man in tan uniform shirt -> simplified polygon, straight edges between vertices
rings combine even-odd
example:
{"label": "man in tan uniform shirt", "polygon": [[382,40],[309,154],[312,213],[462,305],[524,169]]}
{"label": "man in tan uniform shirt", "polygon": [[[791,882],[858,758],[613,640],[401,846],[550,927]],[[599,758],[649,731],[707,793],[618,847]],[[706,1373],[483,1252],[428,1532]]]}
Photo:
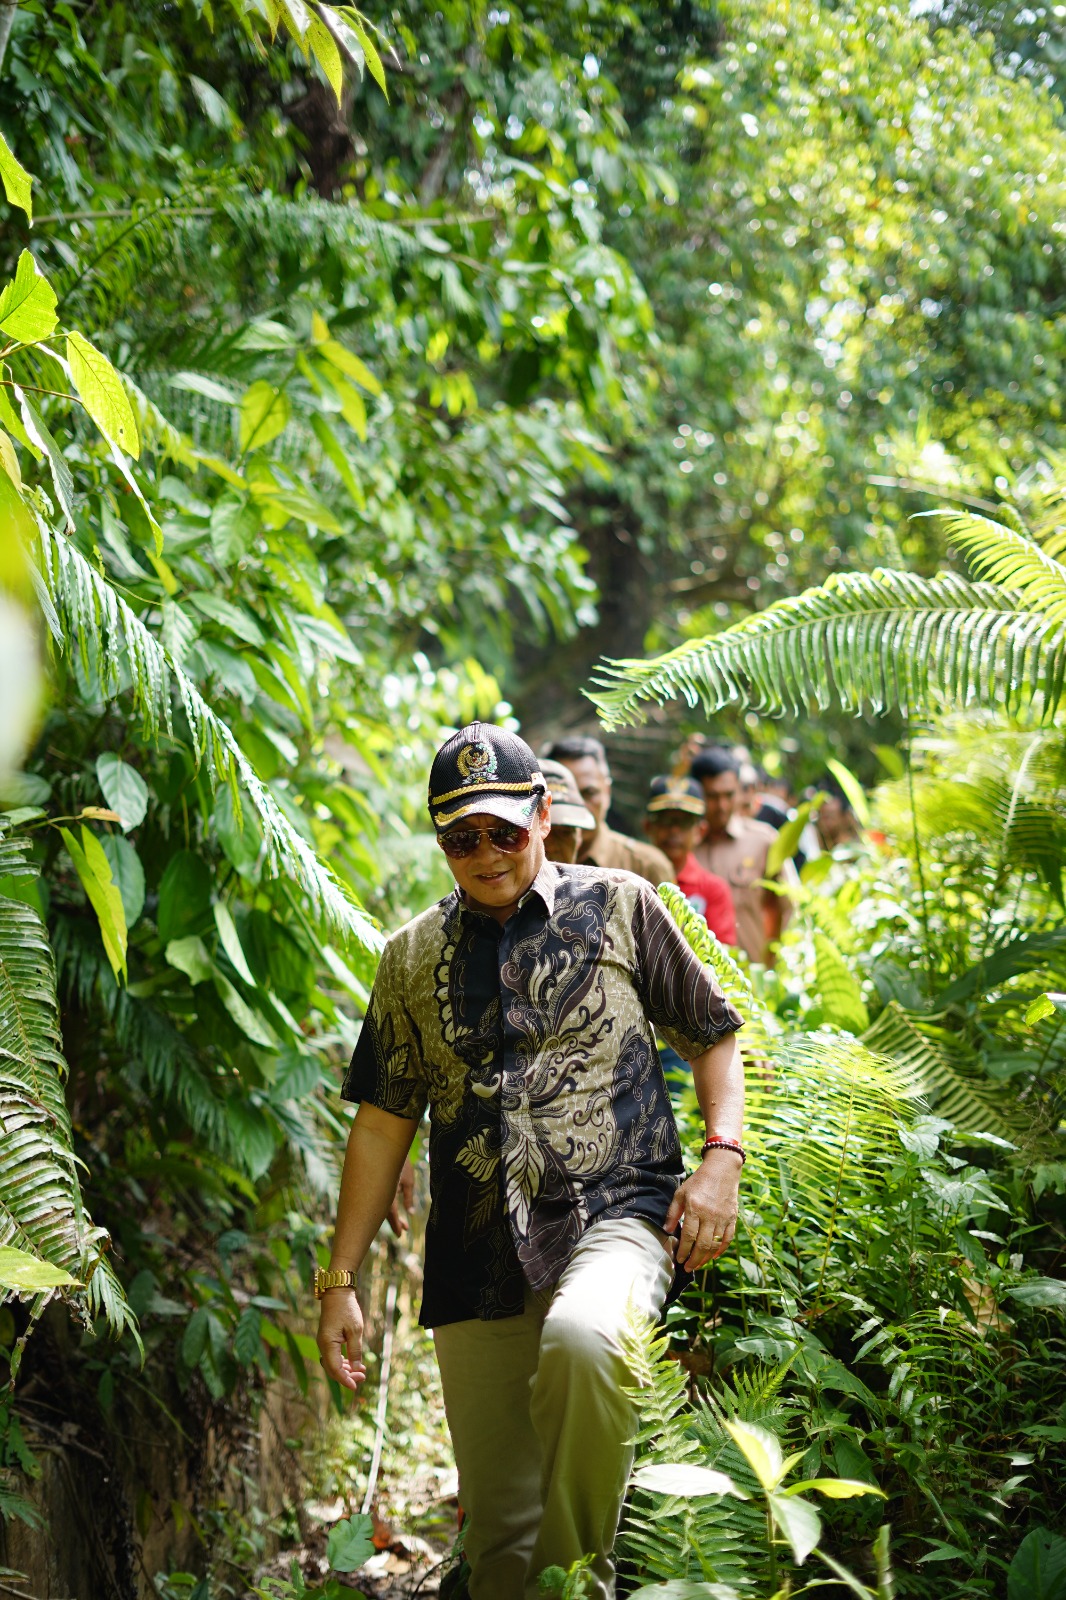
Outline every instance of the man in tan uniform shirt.
{"label": "man in tan uniform shirt", "polygon": [[[733,898],[739,945],[753,961],[772,965],[769,947],[780,938],[791,912],[789,897],[760,886],[767,877],[767,856],[777,831],[769,825],[735,813],[739,784],[737,764],[729,752],[711,746],[698,753],[692,762],[691,775],[699,781],[705,793],[707,833],[693,853],[700,865],[727,881]],[[787,887],[799,882],[792,861],[786,861],[774,877]]]}
{"label": "man in tan uniform shirt", "polygon": [[596,820],[596,830],[590,835],[583,834],[578,858],[581,863],[633,872],[656,886],[662,882],[676,882],[676,876],[669,859],[655,846],[619,833],[608,827],[605,820],[611,802],[612,782],[604,748],[598,740],[587,736],[573,735],[554,740],[541,753],[564,764],[573,774],[583,802]]}

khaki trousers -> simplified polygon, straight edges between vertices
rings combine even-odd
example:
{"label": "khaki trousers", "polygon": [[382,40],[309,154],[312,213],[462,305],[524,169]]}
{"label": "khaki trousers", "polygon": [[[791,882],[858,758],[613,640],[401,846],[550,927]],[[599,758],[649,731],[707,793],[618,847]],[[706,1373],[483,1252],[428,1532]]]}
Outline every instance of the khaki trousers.
{"label": "khaki trousers", "polygon": [[595,1600],[614,1600],[613,1548],[632,1459],[636,1414],[622,1387],[632,1383],[622,1352],[622,1338],[634,1311],[653,1322],[658,1316],[673,1277],[673,1256],[664,1234],[646,1221],[606,1218],[587,1229],[554,1289],[528,1295],[522,1316],[487,1322],[470,1319],[434,1330],[446,1412],[458,1469],[460,1501],[469,1518],[465,1547],[472,1571],[470,1600],[533,1600],[538,1573],[549,1564],[567,1568],[580,1556],[594,1554]]}

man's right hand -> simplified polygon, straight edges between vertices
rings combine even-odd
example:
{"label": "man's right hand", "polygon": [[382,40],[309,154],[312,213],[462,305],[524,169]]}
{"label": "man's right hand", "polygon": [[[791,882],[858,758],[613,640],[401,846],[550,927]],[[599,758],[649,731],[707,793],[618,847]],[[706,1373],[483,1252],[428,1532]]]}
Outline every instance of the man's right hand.
{"label": "man's right hand", "polygon": [[353,1289],[327,1289],[322,1297],[317,1341],[322,1365],[326,1375],[354,1392],[366,1376],[366,1368],[362,1358],[363,1316]]}

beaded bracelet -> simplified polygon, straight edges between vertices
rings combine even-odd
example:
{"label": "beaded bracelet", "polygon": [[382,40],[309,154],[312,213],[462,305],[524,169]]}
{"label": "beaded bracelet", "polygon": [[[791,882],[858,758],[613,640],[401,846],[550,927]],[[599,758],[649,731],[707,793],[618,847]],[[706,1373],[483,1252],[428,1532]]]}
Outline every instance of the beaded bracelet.
{"label": "beaded bracelet", "polygon": [[716,1149],[726,1149],[732,1151],[740,1156],[742,1165],[746,1162],[746,1153],[742,1145],[737,1141],[718,1137],[709,1139],[701,1146],[700,1158],[703,1159],[709,1150]]}

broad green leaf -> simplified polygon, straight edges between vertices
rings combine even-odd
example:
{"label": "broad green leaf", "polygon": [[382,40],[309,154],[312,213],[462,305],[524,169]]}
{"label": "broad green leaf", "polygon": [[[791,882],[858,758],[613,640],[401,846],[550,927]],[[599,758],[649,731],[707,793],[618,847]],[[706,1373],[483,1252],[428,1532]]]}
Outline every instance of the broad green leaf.
{"label": "broad green leaf", "polygon": [[247,610],[237,606],[217,595],[203,591],[195,591],[189,595],[189,602],[202,614],[217,622],[228,632],[232,632],[247,643],[254,645],[263,645],[264,636],[258,623]]}
{"label": "broad green leaf", "polygon": [[32,442],[12,404],[7,389],[0,385],[0,423],[16,441],[33,454],[35,459],[40,459],[42,452]]}
{"label": "broad green leaf", "polygon": [[186,1325],[181,1346],[181,1356],[185,1366],[191,1370],[197,1367],[206,1349],[209,1329],[207,1311],[203,1306],[194,1311]]}
{"label": "broad green leaf", "polygon": [[333,367],[350,378],[363,389],[374,395],[379,395],[383,392],[381,382],[362,361],[362,360],[333,338],[327,338],[317,345],[318,351]]}
{"label": "broad green leaf", "polygon": [[290,403],[284,391],[261,379],[252,384],[244,396],[240,407],[239,442],[242,455],[254,449],[261,448],[282,433],[290,417]]}
{"label": "broad green leaf", "polygon": [[235,406],[241,403],[241,396],[215,379],[200,373],[184,371],[171,376],[167,381],[170,387],[196,393],[225,405]]}
{"label": "broad green leaf", "polygon": [[252,545],[259,528],[259,522],[254,509],[245,501],[228,496],[216,503],[211,512],[210,527],[211,544],[215,555],[222,565],[229,566],[245,555]]}
{"label": "broad green leaf", "polygon": [[147,811],[149,792],[147,786],[136,769],[112,753],[104,753],[97,758],[96,767],[97,778],[107,803],[118,816],[125,833],[142,823]]}
{"label": "broad green leaf", "polygon": [[276,1049],[280,1042],[277,1036],[262,1017],[245,1001],[231,982],[216,969],[213,973],[214,986],[221,1002],[237,1026],[251,1041],[268,1049]]}
{"label": "broad green leaf", "polygon": [[97,916],[106,953],[115,976],[124,979],[126,974],[127,927],[121,894],[112,876],[111,867],[99,841],[89,828],[82,825],[80,844],[65,826],[60,831],[87,896]]}
{"label": "broad green leaf", "polygon": [[27,1251],[10,1245],[0,1247],[0,1289],[24,1293],[36,1293],[59,1287],[73,1286],[76,1281],[69,1273]]}
{"label": "broad green leaf", "polygon": [[1015,1302],[1033,1308],[1042,1308],[1066,1311],[1066,1279],[1046,1277],[1034,1277],[1010,1288],[1007,1292]]}
{"label": "broad green leaf", "polygon": [[266,1113],[262,1107],[250,1101],[241,1085],[226,1103],[227,1132],[236,1158],[253,1180],[258,1180],[268,1171],[276,1153],[281,1139],[281,1132],[275,1120]]}
{"label": "broad green leaf", "polygon": [[715,1496],[730,1495],[740,1499],[748,1499],[746,1492],[740,1489],[728,1475],[691,1463],[646,1464],[633,1473],[632,1483],[637,1487],[664,1495],[684,1497]]}
{"label": "broad green leaf", "polygon": [[101,838],[100,843],[111,867],[112,877],[118,888],[122,901],[127,928],[132,928],[142,913],[145,900],[145,875],[138,853],[131,841],[123,837],[108,833]]}
{"label": "broad green leaf", "polygon": [[245,982],[254,987],[256,982],[247,962],[232,915],[226,905],[217,900],[214,904],[214,918],[222,946],[238,974]]}
{"label": "broad green leaf", "polygon": [[776,1488],[784,1474],[785,1465],[779,1441],[769,1431],[754,1424],[735,1420],[725,1422],[725,1426],[744,1456],[763,1489],[768,1493]]}
{"label": "broad green leaf", "polygon": [[8,202],[12,205],[21,208],[26,214],[28,220],[32,222],[32,176],[23,168],[14,155],[3,134],[0,131],[0,175]]}
{"label": "broad green leaf", "polygon": [[229,785],[223,785],[218,792],[213,815],[213,824],[224,853],[231,864],[242,877],[256,879],[262,864],[264,841],[257,813],[246,796],[239,810],[235,806]]}
{"label": "broad green leaf", "polygon": [[250,1367],[258,1360],[262,1347],[261,1331],[262,1313],[256,1307],[248,1306],[242,1313],[238,1321],[233,1340],[233,1355],[241,1366]]}
{"label": "broad green leaf", "polygon": [[157,920],[159,935],[165,945],[192,933],[201,932],[212,923],[211,904],[213,880],[206,862],[193,852],[182,850],[171,857],[160,881]]}
{"label": "broad green leaf", "polygon": [[17,263],[15,278],[6,284],[0,296],[0,331],[10,339],[26,344],[46,339],[54,330],[58,321],[56,296],[28,250],[22,250]]}
{"label": "broad green leaf", "polygon": [[376,1551],[373,1541],[373,1523],[371,1517],[363,1515],[347,1518],[334,1525],[328,1536],[327,1555],[330,1566],[335,1571],[347,1573],[356,1571],[364,1565]]}
{"label": "broad green leaf", "polygon": [[140,441],[136,418],[119,376],[109,360],[77,331],[68,333],[66,345],[72,378],[86,410],[107,438],[135,459],[140,455]]}
{"label": "broad green leaf", "polygon": [[197,935],[188,935],[182,938],[172,940],[165,946],[165,955],[169,964],[186,975],[194,986],[211,978],[214,970],[214,966],[203,940]]}
{"label": "broad green leaf", "polygon": [[819,1541],[821,1530],[821,1520],[815,1507],[808,1501],[771,1492],[768,1500],[774,1524],[790,1545],[796,1564],[802,1565]]}
{"label": "broad green leaf", "polygon": [[865,1495],[877,1495],[885,1499],[884,1492],[874,1485],[858,1480],[840,1478],[830,1479],[819,1478],[806,1480],[791,1486],[782,1492],[787,1496],[793,1496],[807,1490],[816,1490],[829,1499],[847,1499]]}
{"label": "broad green leaf", "polygon": [[1066,1600],[1066,1539],[1044,1528],[1039,1527],[1031,1530],[1021,1542],[1007,1571],[1007,1600]]}

